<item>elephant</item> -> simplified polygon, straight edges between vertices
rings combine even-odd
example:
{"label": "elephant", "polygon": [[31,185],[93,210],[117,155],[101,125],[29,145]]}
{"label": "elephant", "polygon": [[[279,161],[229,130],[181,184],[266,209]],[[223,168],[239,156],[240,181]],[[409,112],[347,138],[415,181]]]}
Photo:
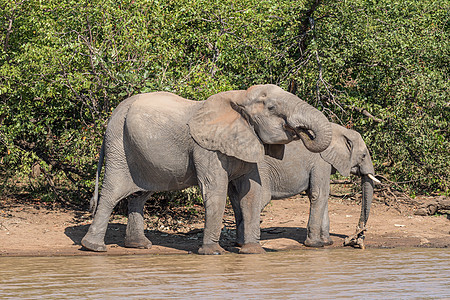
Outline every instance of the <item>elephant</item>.
{"label": "elephant", "polygon": [[[375,172],[369,152],[360,134],[337,124],[332,123],[332,141],[327,149],[319,153],[314,153],[307,150],[301,142],[294,141],[285,146],[284,156],[281,160],[268,156],[258,163],[259,174],[261,178],[262,195],[260,207],[261,212],[271,199],[279,199],[294,196],[306,190],[310,201],[310,212],[307,227],[307,237],[303,245],[310,247],[320,247],[333,244],[329,231],[328,199],[330,190],[330,175],[338,171],[341,175],[346,176],[353,174],[361,176],[363,194],[360,220],[357,228],[358,238],[365,228],[369,215],[373,194],[374,182],[380,182],[374,177]],[[230,182],[228,194],[235,214],[237,233],[236,243],[242,246],[245,226],[242,221],[244,217],[240,202],[245,195],[247,183],[245,178],[237,178]]]}
{"label": "elephant", "polygon": [[[108,122],[99,156],[94,195],[91,200],[91,210],[95,216],[81,244],[84,248],[94,251],[106,251],[104,239],[109,219],[113,209],[120,200],[136,192],[141,192],[141,196],[129,200],[129,213],[125,241],[125,247],[150,248],[152,244],[144,234],[143,212],[145,201],[153,192],[179,190],[195,185],[200,186],[205,208],[204,238],[198,254],[220,254],[225,251],[219,244],[221,228],[229,182],[245,175],[247,180],[242,182],[246,190],[242,192],[241,207],[243,225],[245,232],[240,253],[263,253],[264,249],[259,244],[260,227],[259,194],[261,182],[256,162],[263,160],[265,154],[276,157],[283,153],[284,145],[296,139],[301,139],[308,151],[319,152],[327,148],[331,140],[331,124],[321,112],[296,96],[275,85],[254,85],[246,90],[235,90],[218,93],[202,101],[192,101],[168,92],[157,92],[135,95],[122,101],[113,112]],[[101,170],[105,159],[105,170],[101,193],[98,198],[99,177]]]}

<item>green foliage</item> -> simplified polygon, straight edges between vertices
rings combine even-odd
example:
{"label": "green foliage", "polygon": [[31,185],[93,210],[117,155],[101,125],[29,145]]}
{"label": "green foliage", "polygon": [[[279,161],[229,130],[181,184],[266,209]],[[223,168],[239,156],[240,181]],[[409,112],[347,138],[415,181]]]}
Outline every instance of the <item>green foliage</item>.
{"label": "green foliage", "polygon": [[[316,32],[323,70],[323,76],[335,91],[335,98],[329,97],[323,100],[324,105],[335,113],[334,118],[354,127],[362,133],[374,155],[377,172],[388,175],[391,180],[408,182],[410,187],[420,192],[448,192],[450,168],[449,152],[450,146],[449,122],[450,118],[449,85],[450,64],[449,49],[449,3],[437,1],[403,1],[399,2],[385,1],[339,1],[329,5],[321,6],[317,14],[327,15],[328,21],[317,22]],[[383,121],[378,123],[359,114],[355,107],[367,110]],[[344,110],[337,107],[338,103]]]}
{"label": "green foliage", "polygon": [[[110,0],[18,1],[0,0],[0,176],[4,177],[3,188],[20,178],[25,190],[34,190],[42,195],[42,187],[46,187],[47,197],[63,199],[87,199],[91,193],[101,139],[108,117],[120,101],[133,94],[161,90],[170,91],[194,100],[202,100],[217,92],[233,89],[244,89],[253,84],[273,83],[291,91],[323,110],[331,119],[360,131],[372,151],[377,172],[386,175],[392,180],[409,182],[410,188],[418,192],[448,192],[450,179],[449,144],[449,5],[446,1],[410,0],[401,2],[356,0],[350,1],[290,1],[284,0],[252,1],[248,0],[206,1]],[[364,109],[383,121],[378,122],[361,114]]]}

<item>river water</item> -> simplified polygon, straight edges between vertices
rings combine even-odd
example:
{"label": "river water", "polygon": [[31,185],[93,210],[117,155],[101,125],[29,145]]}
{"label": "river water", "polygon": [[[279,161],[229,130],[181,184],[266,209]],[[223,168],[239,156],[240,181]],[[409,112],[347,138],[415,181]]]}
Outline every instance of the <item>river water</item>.
{"label": "river water", "polygon": [[346,249],[322,249],[311,250],[267,253],[263,255],[246,255],[230,254],[219,256],[175,255],[97,256],[47,257],[0,257],[0,299],[16,298],[25,299],[112,299],[116,298],[161,299],[173,298],[184,299],[323,299],[349,298],[372,299],[441,299],[450,298],[450,249],[368,249],[364,250]]}

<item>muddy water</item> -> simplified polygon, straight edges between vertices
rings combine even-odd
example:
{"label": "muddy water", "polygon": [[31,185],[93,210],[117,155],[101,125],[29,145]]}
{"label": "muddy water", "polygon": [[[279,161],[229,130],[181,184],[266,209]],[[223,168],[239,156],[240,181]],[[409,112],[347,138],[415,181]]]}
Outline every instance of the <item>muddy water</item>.
{"label": "muddy water", "polygon": [[346,298],[383,299],[406,298],[450,298],[450,249],[370,249],[363,251],[350,249],[330,250],[325,249],[270,253],[263,255],[252,255],[248,256],[233,254],[218,256],[183,255],[175,256],[93,256],[71,257],[0,257],[0,299],[8,298],[35,299],[121,298],[156,299],[174,298],[213,299],[275,299],[319,298],[323,299]]}

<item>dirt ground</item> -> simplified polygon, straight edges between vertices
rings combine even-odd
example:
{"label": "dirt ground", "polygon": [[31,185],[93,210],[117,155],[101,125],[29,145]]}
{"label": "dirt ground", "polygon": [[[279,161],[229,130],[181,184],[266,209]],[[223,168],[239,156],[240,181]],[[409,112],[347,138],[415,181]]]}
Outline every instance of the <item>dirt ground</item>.
{"label": "dirt ground", "polygon": [[[182,254],[195,253],[201,244],[203,223],[201,218],[191,222],[184,220],[170,220],[178,225],[177,231],[163,225],[148,226],[146,234],[153,243],[152,249],[132,249],[123,247],[126,224],[126,217],[116,215],[111,218],[105,240],[109,251],[105,253],[96,253],[83,250],[80,243],[92,219],[89,213],[82,211],[43,208],[30,202],[18,204],[14,201],[0,200],[0,256],[50,256],[73,255],[114,255],[137,254]],[[375,199],[371,210],[365,242],[366,248],[419,247],[433,247],[446,248],[450,246],[450,220],[447,214],[428,216],[414,215],[415,206]],[[309,204],[307,197],[297,196],[289,199],[271,201],[262,214],[261,233],[261,244],[268,251],[295,250],[307,250],[303,243],[306,237],[306,227],[308,218]],[[360,205],[354,200],[331,197],[329,203],[331,234],[334,244],[328,248],[342,248],[344,238],[354,233],[360,212]],[[234,246],[235,231],[232,212],[227,209],[222,232],[221,244],[227,251],[236,253],[240,249]],[[363,251],[358,248],[352,251]]]}

